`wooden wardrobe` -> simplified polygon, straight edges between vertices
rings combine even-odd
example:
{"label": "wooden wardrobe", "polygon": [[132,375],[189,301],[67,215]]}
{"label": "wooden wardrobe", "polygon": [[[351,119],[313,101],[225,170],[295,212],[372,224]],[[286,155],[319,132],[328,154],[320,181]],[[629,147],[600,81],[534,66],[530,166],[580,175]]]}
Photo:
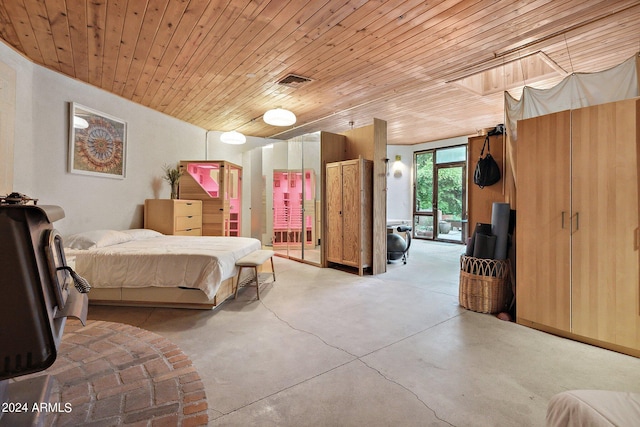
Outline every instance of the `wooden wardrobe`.
{"label": "wooden wardrobe", "polygon": [[363,275],[364,268],[371,266],[373,253],[372,242],[373,231],[372,216],[373,162],[361,159],[330,163],[326,164],[326,200],[327,206],[326,225],[327,229],[326,238],[326,259],[331,262],[357,268],[359,275]]}
{"label": "wooden wardrobe", "polygon": [[519,121],[517,148],[517,217],[516,248],[517,254],[516,317],[517,323],[640,357],[640,286],[638,168],[640,120],[638,98],[623,101],[556,113]]}

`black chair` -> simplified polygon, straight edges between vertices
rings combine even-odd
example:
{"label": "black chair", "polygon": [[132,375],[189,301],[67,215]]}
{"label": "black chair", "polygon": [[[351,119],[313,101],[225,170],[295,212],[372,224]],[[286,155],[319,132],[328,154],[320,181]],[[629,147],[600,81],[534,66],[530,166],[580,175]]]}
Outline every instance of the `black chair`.
{"label": "black chair", "polygon": [[387,263],[398,260],[402,260],[404,264],[406,264],[409,250],[411,243],[411,235],[412,227],[404,225],[397,227],[397,231],[404,234],[404,239],[401,235],[394,233],[387,233]]}

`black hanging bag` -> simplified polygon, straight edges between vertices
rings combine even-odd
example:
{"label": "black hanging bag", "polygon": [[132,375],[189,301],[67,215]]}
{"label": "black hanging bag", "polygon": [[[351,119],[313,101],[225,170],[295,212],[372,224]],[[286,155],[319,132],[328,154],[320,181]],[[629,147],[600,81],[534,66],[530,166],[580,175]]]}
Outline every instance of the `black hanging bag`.
{"label": "black hanging bag", "polygon": [[[500,181],[501,175],[500,169],[497,163],[490,153],[489,135],[487,135],[476,166],[474,174],[474,183],[481,188],[492,185]],[[485,146],[487,150],[487,154],[483,158]]]}

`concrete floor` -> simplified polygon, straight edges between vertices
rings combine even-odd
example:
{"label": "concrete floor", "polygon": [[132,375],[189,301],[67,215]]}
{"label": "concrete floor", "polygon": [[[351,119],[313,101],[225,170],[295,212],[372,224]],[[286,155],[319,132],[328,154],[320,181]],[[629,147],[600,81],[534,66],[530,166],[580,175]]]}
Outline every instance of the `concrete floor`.
{"label": "concrete floor", "polygon": [[261,287],[261,302],[255,299],[255,288],[242,289],[237,300],[229,300],[214,311],[90,306],[89,318],[128,323],[157,333],[175,342],[191,358],[203,379],[209,403],[210,425],[311,426],[544,426],[547,401],[556,393],[570,389],[598,389],[640,392],[640,359],[564,339],[459,307],[457,298],[460,245],[413,240],[408,264],[391,264],[383,275],[362,277],[332,269],[323,269],[280,258],[275,259],[277,282]]}

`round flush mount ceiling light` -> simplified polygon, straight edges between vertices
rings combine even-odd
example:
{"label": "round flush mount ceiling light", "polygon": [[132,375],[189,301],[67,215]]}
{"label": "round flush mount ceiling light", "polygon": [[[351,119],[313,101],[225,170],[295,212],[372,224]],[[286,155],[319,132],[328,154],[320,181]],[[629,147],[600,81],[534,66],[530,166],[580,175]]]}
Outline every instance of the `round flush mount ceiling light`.
{"label": "round flush mount ceiling light", "polygon": [[289,126],[295,124],[296,120],[296,117],[294,113],[288,110],[280,108],[272,109],[264,113],[263,118],[264,122],[271,125],[276,126]]}
{"label": "round flush mount ceiling light", "polygon": [[240,145],[246,143],[246,137],[242,133],[235,131],[228,131],[230,132],[225,132],[220,135],[220,141],[227,144],[236,145]]}

